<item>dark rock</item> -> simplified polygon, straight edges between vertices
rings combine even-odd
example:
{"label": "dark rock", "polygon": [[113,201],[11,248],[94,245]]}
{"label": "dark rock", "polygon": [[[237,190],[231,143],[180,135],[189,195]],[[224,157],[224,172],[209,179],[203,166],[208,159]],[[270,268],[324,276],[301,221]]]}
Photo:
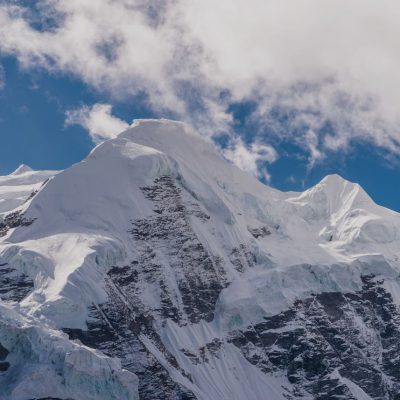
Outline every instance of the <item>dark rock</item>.
{"label": "dark rock", "polygon": [[10,363],[8,362],[0,362],[0,372],[4,372],[7,371],[10,365]]}
{"label": "dark rock", "polygon": [[21,301],[24,298],[33,290],[34,284],[33,280],[25,274],[19,273],[16,269],[9,267],[7,263],[0,264],[0,299],[3,300]]}
{"label": "dark rock", "polygon": [[244,272],[246,269],[254,267],[256,262],[256,258],[254,254],[249,250],[248,246],[241,243],[238,247],[233,249],[230,255],[230,260],[233,265],[238,272]]}
{"label": "dark rock", "polygon": [[6,215],[0,223],[0,237],[2,237],[6,235],[10,229],[15,228],[22,226],[27,226],[31,225],[34,221],[34,219],[29,219],[24,217],[24,214],[19,211],[16,211]]}
{"label": "dark rock", "polygon": [[260,226],[262,227],[258,227],[252,228],[253,227],[248,227],[248,230],[252,235],[254,237],[257,239],[261,237],[262,238],[263,238],[272,234],[271,233],[270,229],[266,226]]}
{"label": "dark rock", "polygon": [[278,315],[267,318],[262,322],[242,332],[238,331],[231,334],[230,341],[240,349],[247,360],[258,367],[266,373],[285,371],[288,379],[295,387],[294,398],[299,398],[296,393],[312,395],[316,399],[353,399],[347,388],[335,375],[336,370],[341,376],[350,380],[360,387],[373,399],[388,400],[399,398],[400,388],[400,314],[390,294],[381,286],[383,282],[370,275],[362,277],[363,289],[356,293],[345,294],[336,292],[319,294],[303,301],[299,301],[289,310]]}

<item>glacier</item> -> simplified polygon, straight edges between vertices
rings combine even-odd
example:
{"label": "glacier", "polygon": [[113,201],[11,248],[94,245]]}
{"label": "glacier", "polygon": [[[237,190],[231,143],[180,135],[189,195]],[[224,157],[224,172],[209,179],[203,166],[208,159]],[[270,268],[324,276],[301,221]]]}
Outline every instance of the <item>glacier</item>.
{"label": "glacier", "polygon": [[0,399],[203,399],[394,399],[400,391],[400,330],[398,310],[400,303],[400,214],[375,204],[359,185],[332,174],[305,192],[282,192],[265,185],[222,158],[214,146],[184,123],[167,120],[139,120],[117,137],[99,144],[84,160],[63,171],[33,171],[25,165],[0,180]]}

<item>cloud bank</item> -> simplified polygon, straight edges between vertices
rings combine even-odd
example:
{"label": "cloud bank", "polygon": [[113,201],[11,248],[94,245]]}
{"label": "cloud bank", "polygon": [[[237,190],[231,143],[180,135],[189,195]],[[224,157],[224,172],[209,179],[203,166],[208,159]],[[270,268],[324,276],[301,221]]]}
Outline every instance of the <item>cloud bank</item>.
{"label": "cloud bank", "polygon": [[[167,114],[191,123],[208,135],[218,132],[232,133],[235,121],[230,105],[245,102],[256,104],[245,122],[254,130],[254,142],[268,146],[269,141],[289,140],[302,147],[308,154],[310,165],[318,162],[332,152],[345,151],[354,143],[363,141],[398,155],[400,148],[400,90],[398,39],[400,35],[400,8],[397,0],[298,0],[221,0],[217,2],[209,0],[95,0],[88,2],[77,0],[40,0],[34,9],[24,7],[13,1],[0,1],[0,53],[16,56],[24,69],[43,68],[52,72],[70,73],[97,90],[106,92],[118,99],[127,99],[138,94],[144,94],[149,106],[163,115]],[[122,122],[114,121],[110,109],[106,105],[69,115],[70,121],[81,118],[93,136],[102,136],[100,127],[91,125],[91,113],[102,116],[104,124],[123,126]],[[246,146],[233,136],[230,147],[231,156],[252,170],[259,157],[257,146]],[[252,157],[252,161],[246,161],[246,150]]]}

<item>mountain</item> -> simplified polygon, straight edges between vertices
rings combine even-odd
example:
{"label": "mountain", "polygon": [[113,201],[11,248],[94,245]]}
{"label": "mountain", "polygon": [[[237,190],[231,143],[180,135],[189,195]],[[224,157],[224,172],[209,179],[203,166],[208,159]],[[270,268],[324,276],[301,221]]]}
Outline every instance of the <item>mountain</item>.
{"label": "mountain", "polygon": [[58,171],[34,171],[29,167],[25,165],[20,165],[14,172],[7,176],[0,176],[0,213],[6,213],[20,206],[25,202],[30,200],[33,196],[49,178],[53,177]]}
{"label": "mountain", "polygon": [[24,166],[0,181],[0,399],[20,400],[35,399],[202,399],[266,399],[270,400],[297,399],[400,399],[400,214],[375,204],[360,186],[333,174],[303,193],[284,193],[264,185],[223,159],[212,145],[183,123],[164,120],[140,120],[120,135],[97,146],[86,159],[61,172],[35,172]]}

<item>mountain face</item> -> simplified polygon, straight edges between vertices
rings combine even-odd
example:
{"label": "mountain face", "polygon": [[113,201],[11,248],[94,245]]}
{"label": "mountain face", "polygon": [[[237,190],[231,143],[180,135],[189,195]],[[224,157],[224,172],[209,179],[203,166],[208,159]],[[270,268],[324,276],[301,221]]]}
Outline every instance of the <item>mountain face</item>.
{"label": "mountain face", "polygon": [[24,166],[0,180],[0,400],[56,399],[92,400],[103,399],[198,399],[202,400],[231,399],[277,400],[314,399],[391,400],[400,398],[400,215],[373,203],[361,187],[332,174],[304,193],[283,193],[266,186],[222,159],[213,147],[184,124],[165,120],[142,120],[117,137],[98,145],[85,160],[61,172],[36,172]]}

